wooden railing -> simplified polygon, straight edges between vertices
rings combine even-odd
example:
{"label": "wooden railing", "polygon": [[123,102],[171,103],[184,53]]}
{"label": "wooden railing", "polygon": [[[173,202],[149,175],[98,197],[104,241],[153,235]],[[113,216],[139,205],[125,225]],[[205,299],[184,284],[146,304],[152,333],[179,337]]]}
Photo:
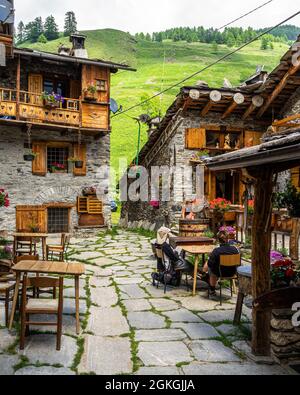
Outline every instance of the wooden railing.
{"label": "wooden railing", "polygon": [[47,106],[44,102],[42,94],[38,94],[24,91],[17,92],[17,90],[6,88],[0,88],[0,118],[26,120],[31,122],[53,124],[51,123],[58,124],[76,126],[80,126],[81,101],[76,99],[64,98],[62,103],[61,101],[57,107]]}

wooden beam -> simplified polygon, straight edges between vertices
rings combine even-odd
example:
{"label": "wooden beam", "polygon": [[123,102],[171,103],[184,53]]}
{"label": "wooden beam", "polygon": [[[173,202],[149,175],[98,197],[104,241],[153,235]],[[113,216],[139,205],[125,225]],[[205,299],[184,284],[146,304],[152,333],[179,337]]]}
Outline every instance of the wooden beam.
{"label": "wooden beam", "polygon": [[20,118],[20,110],[19,112],[20,104],[20,96],[21,72],[21,64],[20,55],[18,55],[17,67],[16,82],[16,119],[19,120]]}
{"label": "wooden beam", "polygon": [[[261,167],[256,170],[248,169],[249,174],[256,178],[255,189],[255,202],[253,223],[252,230],[252,294],[254,300],[271,290],[270,269],[271,233],[272,200],[273,186],[273,172],[272,168],[266,167]],[[252,347],[253,354],[259,356],[269,356],[271,352],[270,341],[270,327],[271,313],[270,309],[266,309],[262,310],[254,307],[253,312]]]}
{"label": "wooden beam", "polygon": [[243,115],[242,118],[242,120],[246,120],[255,110],[257,108],[252,102],[251,104]]}
{"label": "wooden beam", "polygon": [[[295,120],[300,119],[300,114],[296,114],[285,118],[284,119],[273,122],[272,126],[279,127],[279,126],[283,126],[290,122],[291,121]],[[296,126],[297,126],[297,124],[293,125]]]}
{"label": "wooden beam", "polygon": [[224,119],[232,113],[238,105],[238,103],[237,103],[234,101],[233,101],[230,106],[229,106],[225,112],[222,116],[221,119]]}
{"label": "wooden beam", "polygon": [[210,100],[206,105],[201,112],[201,116],[203,117],[208,114],[209,110],[210,111],[214,104],[214,102]]}
{"label": "wooden beam", "polygon": [[290,68],[286,73],[274,90],[266,102],[260,110],[257,115],[258,118],[261,118],[262,116],[266,111],[272,103],[286,86],[290,77],[294,75],[299,69],[300,71],[300,60],[297,65],[290,67]]}

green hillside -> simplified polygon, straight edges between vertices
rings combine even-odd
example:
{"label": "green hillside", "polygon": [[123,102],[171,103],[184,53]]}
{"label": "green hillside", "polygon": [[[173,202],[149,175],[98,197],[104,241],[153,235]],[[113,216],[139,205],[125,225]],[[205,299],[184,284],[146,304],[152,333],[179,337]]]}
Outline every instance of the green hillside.
{"label": "green hillside", "polygon": [[[161,43],[148,41],[137,41],[127,33],[110,29],[81,32],[87,35],[87,47],[90,58],[97,58],[119,62],[126,62],[138,69],[137,73],[122,71],[112,76],[112,96],[124,109],[140,101],[141,96],[146,93],[151,95],[195,72],[230,51],[226,46],[221,45],[216,48],[209,44],[165,41]],[[282,43],[274,43],[274,49],[264,51],[260,49],[260,41],[246,48],[226,61],[215,66],[187,83],[192,84],[199,80],[204,80],[212,87],[222,87],[224,76],[234,84],[238,84],[254,73],[257,65],[262,63],[269,72],[276,66],[280,58],[286,51],[288,46]],[[145,111],[139,108],[126,115],[117,116],[112,119],[112,152],[111,163],[118,171],[118,157],[126,157],[130,162],[135,155],[138,132],[136,122],[128,116],[137,116]],[[22,47],[28,47],[45,51],[56,52],[60,42],[68,45],[68,38],[62,37],[57,40],[42,44],[38,43],[34,44],[24,43]],[[175,98],[179,88],[175,88],[162,96],[161,101],[161,108],[163,114]],[[146,132],[144,129],[142,138],[144,143],[146,139]]]}

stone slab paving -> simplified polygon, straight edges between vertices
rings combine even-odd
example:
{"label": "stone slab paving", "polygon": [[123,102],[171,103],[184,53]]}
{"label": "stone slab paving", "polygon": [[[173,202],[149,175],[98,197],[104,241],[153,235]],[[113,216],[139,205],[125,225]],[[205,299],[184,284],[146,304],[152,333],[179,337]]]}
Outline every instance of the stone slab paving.
{"label": "stone slab paving", "polygon": [[103,309],[95,307],[91,307],[89,321],[88,325],[87,330],[93,332],[97,336],[118,336],[123,335],[129,332],[129,327],[126,319],[122,314],[120,307],[109,308]]}
{"label": "stone slab paving", "polygon": [[65,368],[57,368],[50,366],[45,366],[39,367],[33,366],[29,366],[20,369],[16,371],[15,375],[25,376],[30,375],[35,375],[39,376],[39,375],[43,376],[47,375],[60,376],[68,376],[75,375],[75,372],[69,369]]}
{"label": "stone slab paving", "polygon": [[[26,340],[26,347],[23,353],[19,351],[15,329],[11,334],[0,326],[0,374],[33,375],[112,374],[116,375],[129,374],[157,375],[246,374],[291,374],[289,370],[277,365],[256,364],[249,356],[250,348],[244,333],[232,325],[235,303],[235,297],[220,306],[218,301],[207,300],[207,291],[201,289],[194,298],[184,284],[177,288],[168,287],[166,295],[161,285],[157,288],[152,286],[151,273],[156,267],[156,262],[152,254],[148,238],[121,230],[114,236],[103,233],[100,238],[78,239],[72,240],[72,260],[86,260],[86,276],[80,284],[80,316],[83,331],[77,336],[75,332],[75,301],[73,297],[73,280],[66,278],[66,293],[64,301],[64,320],[61,352],[56,352],[56,335],[48,333],[55,328],[47,327],[37,327],[41,334],[32,333]],[[243,307],[243,325],[251,327],[251,309]],[[3,303],[0,303],[0,325],[4,325],[4,314]]]}
{"label": "stone slab paving", "polygon": [[211,340],[204,340],[200,341],[194,341],[190,343],[190,347],[195,357],[198,361],[207,362],[235,362],[240,361],[240,358],[235,354],[233,350],[228,347],[224,346],[221,341]]}
{"label": "stone slab paving", "polygon": [[220,335],[213,326],[209,325],[210,324],[198,323],[174,323],[173,325],[172,323],[172,328],[181,328],[188,335],[190,339],[194,340],[205,339],[209,339],[219,337]]}
{"label": "stone slab paving", "polygon": [[162,313],[169,318],[172,322],[201,322],[201,320],[199,317],[188,310],[186,309],[178,309],[180,310],[170,311],[166,311]]}
{"label": "stone slab paving", "polygon": [[141,342],[139,345],[139,350],[138,355],[141,360],[145,366],[175,366],[180,363],[187,362],[191,362],[193,358],[187,346],[183,342],[175,341],[170,342]]}
{"label": "stone slab paving", "polygon": [[152,308],[148,300],[144,299],[130,299],[132,300],[127,300],[123,301],[123,303],[128,312],[137,312],[148,311]]}
{"label": "stone slab paving", "polygon": [[80,364],[78,369],[79,373],[95,373],[98,375],[113,375],[128,374],[132,372],[132,365],[129,339],[125,338],[107,338],[88,335],[85,339],[85,350]]}
{"label": "stone slab paving", "polygon": [[178,329],[155,329],[153,330],[138,330],[137,329],[135,339],[136,337],[136,341],[145,341],[143,342],[152,341],[159,342],[174,341],[183,340],[187,337],[186,335],[182,330]]}
{"label": "stone slab paving", "polygon": [[164,328],[166,325],[165,319],[159,315],[151,312],[130,312],[127,316],[130,326],[137,329],[147,329]]}
{"label": "stone slab paving", "polygon": [[28,357],[30,363],[35,364],[39,363],[42,364],[48,364],[53,365],[58,364],[67,367],[71,366],[77,351],[76,341],[74,338],[67,336],[62,336],[62,342],[61,351],[57,352],[56,349],[56,336],[44,334],[38,335],[32,335],[26,339],[25,345],[25,349],[22,351],[20,351],[20,355]]}

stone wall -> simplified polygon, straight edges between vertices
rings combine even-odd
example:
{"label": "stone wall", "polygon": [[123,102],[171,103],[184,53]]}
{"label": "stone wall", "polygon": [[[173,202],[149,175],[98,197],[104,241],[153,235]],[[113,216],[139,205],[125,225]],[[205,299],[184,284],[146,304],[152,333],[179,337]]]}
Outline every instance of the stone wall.
{"label": "stone wall", "polygon": [[[260,122],[251,119],[244,122],[236,116],[232,116],[225,120],[221,120],[219,114],[210,114],[202,119],[196,111],[189,111],[177,117],[174,121],[175,126],[182,117],[182,121],[174,131],[168,142],[159,152],[151,164],[151,166],[161,166],[166,165],[175,166],[183,166],[190,165],[190,160],[194,151],[185,149],[185,133],[187,128],[198,128],[204,125],[213,124],[236,127],[248,130],[265,131],[266,127],[263,127]],[[174,184],[172,185],[171,202],[161,203],[159,209],[152,208],[148,202],[127,202],[123,204],[122,208],[120,225],[125,227],[134,228],[139,227],[154,230],[163,225],[170,227],[176,226],[181,215],[181,203],[174,200],[174,194],[181,191],[181,186]],[[194,193],[193,186],[191,181],[190,193]]]}
{"label": "stone wall", "polygon": [[[94,137],[83,136],[81,140],[87,144],[87,175],[83,177],[75,177],[71,172],[67,174],[52,174],[48,173],[45,177],[33,175],[31,162],[26,162],[22,159],[25,152],[24,146],[27,142],[27,135],[23,132],[21,127],[6,126],[0,125],[0,187],[8,191],[11,203],[10,208],[0,210],[0,217],[1,229],[11,231],[15,230],[15,205],[40,205],[53,202],[58,203],[72,203],[76,204],[76,199],[81,193],[82,188],[87,186],[96,185],[100,186],[97,177],[97,171],[101,165],[109,165],[110,157],[110,134],[96,139]],[[72,132],[62,136],[60,132],[46,130],[45,128],[37,129],[32,129],[32,141],[37,140],[70,142],[71,143],[77,142],[77,135]],[[109,202],[104,205],[104,216],[106,225],[110,226],[111,220],[111,212]],[[78,218],[75,206],[72,210],[71,217],[71,231],[78,223]],[[101,182],[104,183],[109,181],[102,180]]]}
{"label": "stone wall", "polygon": [[299,360],[300,356],[300,328],[293,327],[292,322],[292,316],[294,313],[290,310],[273,310],[272,314],[271,327],[271,343],[272,351],[275,357],[282,362],[290,362],[294,360]]}

